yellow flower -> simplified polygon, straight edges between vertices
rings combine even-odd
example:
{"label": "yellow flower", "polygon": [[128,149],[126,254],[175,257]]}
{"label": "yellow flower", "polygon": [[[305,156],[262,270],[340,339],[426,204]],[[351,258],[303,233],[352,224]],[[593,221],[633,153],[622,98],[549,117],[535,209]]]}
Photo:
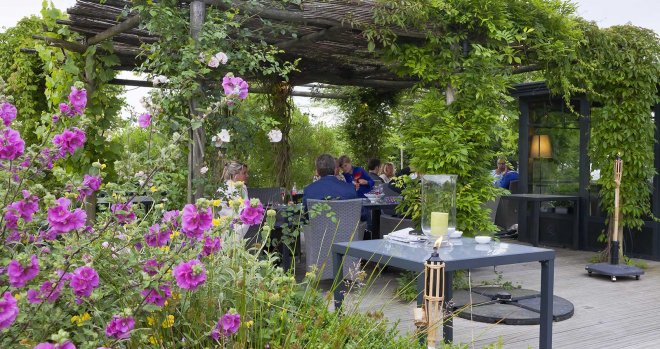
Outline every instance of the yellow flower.
{"label": "yellow flower", "polygon": [[22,298],[20,294],[18,293],[14,295],[14,297],[16,300],[17,301],[21,299]]}
{"label": "yellow flower", "polygon": [[149,326],[153,326],[155,323],[155,319],[153,317],[149,316],[147,318],[147,322]]}
{"label": "yellow flower", "polygon": [[180,299],[180,295],[181,297],[180,293],[176,292],[173,292],[172,295],[172,300],[176,300]]}
{"label": "yellow flower", "polygon": [[162,246],[164,247],[160,247],[160,250],[163,252],[168,252],[170,251],[170,247],[168,246]]}
{"label": "yellow flower", "polygon": [[164,306],[167,307],[169,304],[167,300],[164,302]]}
{"label": "yellow flower", "polygon": [[150,191],[153,193],[157,191],[157,188],[155,186],[151,186]]}
{"label": "yellow flower", "polygon": [[245,321],[245,326],[248,328],[252,327],[253,323],[253,321],[251,320],[246,322]]}
{"label": "yellow flower", "polygon": [[216,207],[217,207],[221,205],[221,201],[216,199],[217,200],[213,200],[213,206]]}
{"label": "yellow flower", "polygon": [[91,319],[91,315],[87,312],[84,313],[80,315],[76,315],[71,317],[71,321],[72,323],[76,323],[78,327],[81,327],[84,323],[84,322],[89,320]]}
{"label": "yellow flower", "polygon": [[104,169],[108,166],[106,164],[101,164],[101,169]]}
{"label": "yellow flower", "polygon": [[214,218],[212,221],[213,226],[219,226],[221,224],[221,220],[220,219]]}
{"label": "yellow flower", "polygon": [[150,336],[148,339],[149,341],[152,345],[156,345],[159,344],[159,340],[154,336]]}
{"label": "yellow flower", "polygon": [[166,319],[162,322],[162,327],[165,328],[169,328],[173,326],[174,322],[174,315],[168,315]]}
{"label": "yellow flower", "polygon": [[177,237],[181,234],[180,233],[179,231],[173,231],[172,235],[171,233],[170,235],[170,239],[172,239]]}

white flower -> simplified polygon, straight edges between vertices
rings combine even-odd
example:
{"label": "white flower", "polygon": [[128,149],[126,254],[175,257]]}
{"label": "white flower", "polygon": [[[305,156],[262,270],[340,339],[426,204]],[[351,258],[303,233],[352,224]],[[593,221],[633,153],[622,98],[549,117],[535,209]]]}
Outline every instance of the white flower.
{"label": "white flower", "polygon": [[109,247],[109,242],[105,241],[102,243],[102,247],[107,248]]}
{"label": "white flower", "polygon": [[160,84],[168,83],[169,81],[169,79],[167,77],[160,75],[155,77],[152,80],[153,85],[156,86]]}
{"label": "white flower", "polygon": [[221,147],[224,142],[230,142],[231,138],[231,136],[230,132],[226,129],[222,129],[219,133],[212,137],[212,141],[214,142],[215,147]]}
{"label": "white flower", "polygon": [[200,173],[202,174],[206,174],[208,171],[208,167],[204,166],[205,167],[200,168]]}
{"label": "white flower", "polygon": [[223,52],[217,52],[214,57],[222,64],[226,64],[228,60],[228,56]]}
{"label": "white flower", "polygon": [[202,63],[206,63],[205,53],[204,55],[204,53],[200,53],[199,56],[199,61]]}
{"label": "white flower", "polygon": [[207,64],[207,65],[212,68],[216,68],[219,66],[220,62],[221,61],[214,56],[213,55]]}
{"label": "white flower", "polygon": [[271,143],[272,142],[280,142],[282,139],[282,131],[281,131],[278,129],[274,129],[269,132],[268,133],[268,137]]}

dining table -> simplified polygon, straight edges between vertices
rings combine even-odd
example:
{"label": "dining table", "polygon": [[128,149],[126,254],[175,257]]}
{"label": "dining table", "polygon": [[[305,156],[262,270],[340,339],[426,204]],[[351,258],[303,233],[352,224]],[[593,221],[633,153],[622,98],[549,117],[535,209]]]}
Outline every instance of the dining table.
{"label": "dining table", "polygon": [[370,211],[372,222],[372,230],[373,228],[371,239],[378,239],[383,237],[380,231],[380,220],[381,214],[383,209],[394,209],[398,205],[401,200],[401,196],[387,196],[373,201],[369,199],[364,198],[363,201],[362,206]]}

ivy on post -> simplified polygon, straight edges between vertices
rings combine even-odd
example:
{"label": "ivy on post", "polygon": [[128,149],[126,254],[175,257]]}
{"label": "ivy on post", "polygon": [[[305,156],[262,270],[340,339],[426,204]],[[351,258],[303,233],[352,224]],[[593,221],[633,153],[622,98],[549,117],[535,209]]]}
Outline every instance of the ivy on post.
{"label": "ivy on post", "polygon": [[278,81],[270,84],[270,92],[268,95],[269,108],[275,121],[279,122],[279,127],[282,132],[282,140],[274,145],[277,151],[275,162],[275,172],[276,184],[281,187],[288,188],[290,185],[291,146],[289,136],[291,130],[292,116],[292,106],[291,95],[293,87],[290,83],[283,81]]}
{"label": "ivy on post", "polygon": [[[188,162],[187,201],[190,203],[194,203],[196,199],[203,196],[204,185],[202,179],[201,169],[204,165],[205,134],[204,127],[192,127],[189,132],[190,138],[188,157]],[[197,46],[205,15],[205,4],[201,1],[194,1],[190,3],[190,34]],[[199,114],[198,110],[201,106],[199,99],[202,93],[201,88],[203,82],[199,81],[200,89],[197,94],[190,98],[190,113],[192,122]]]}

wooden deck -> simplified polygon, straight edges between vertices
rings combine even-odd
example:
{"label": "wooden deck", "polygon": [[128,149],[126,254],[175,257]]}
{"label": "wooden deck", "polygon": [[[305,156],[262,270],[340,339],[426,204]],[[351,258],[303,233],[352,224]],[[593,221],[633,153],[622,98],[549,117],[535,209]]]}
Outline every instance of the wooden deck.
{"label": "wooden deck", "polygon": [[[660,348],[660,262],[647,261],[648,267],[640,280],[621,278],[616,282],[611,282],[609,278],[596,276],[588,277],[584,267],[594,253],[561,249],[555,249],[557,253],[555,265],[555,294],[572,302],[575,307],[575,313],[571,319],[553,323],[553,348],[617,349],[628,348]],[[539,326],[522,326],[486,324],[455,318],[454,323],[454,342],[473,343],[476,349],[495,342],[501,337],[505,348],[538,348]],[[399,329],[404,332],[413,330],[412,311],[415,305],[392,300],[397,273],[383,273],[369,289],[372,295],[365,298],[360,306],[363,310],[382,309],[387,317],[393,320],[400,320]],[[497,267],[497,272],[503,272],[504,281],[511,281],[525,288],[538,290],[540,286],[540,263],[529,263]],[[471,270],[472,286],[479,286],[482,280],[493,280],[497,277],[492,268]]]}

